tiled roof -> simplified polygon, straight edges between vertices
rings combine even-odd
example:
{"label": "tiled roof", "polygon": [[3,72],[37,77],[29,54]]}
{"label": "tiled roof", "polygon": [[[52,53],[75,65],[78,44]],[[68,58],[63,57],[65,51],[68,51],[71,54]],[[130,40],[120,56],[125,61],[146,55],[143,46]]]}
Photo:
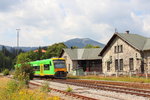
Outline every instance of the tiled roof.
{"label": "tiled roof", "polygon": [[131,34],[122,33],[118,34],[117,35],[127,42],[134,47],[139,50],[143,50],[148,38],[135,34]]}
{"label": "tiled roof", "polygon": [[[47,51],[43,49],[40,51],[44,53]],[[38,50],[34,50],[34,52],[38,52]]]}
{"label": "tiled roof", "polygon": [[87,48],[89,49],[85,48],[81,48],[83,49],[64,49],[65,52],[69,55],[72,60],[88,60],[101,59],[100,55],[99,57],[98,55],[100,51],[101,53],[102,48]]}
{"label": "tiled roof", "polygon": [[144,46],[143,50],[150,50],[150,38],[148,38]]}
{"label": "tiled roof", "polygon": [[134,34],[128,33],[130,34],[124,33],[115,33],[111,38],[103,49],[100,53],[99,56],[103,56],[102,55],[112,42],[115,37],[118,36],[119,37],[129,44],[136,49],[140,51],[150,50],[150,38],[144,37],[140,35],[136,34]]}

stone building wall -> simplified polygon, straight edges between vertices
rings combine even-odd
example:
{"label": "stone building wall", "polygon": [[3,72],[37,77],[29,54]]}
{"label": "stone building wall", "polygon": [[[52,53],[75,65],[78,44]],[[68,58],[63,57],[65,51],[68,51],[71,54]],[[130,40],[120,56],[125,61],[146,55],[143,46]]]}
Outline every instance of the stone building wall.
{"label": "stone building wall", "polygon": [[73,67],[73,63],[69,56],[65,51],[62,56],[62,58],[65,58],[66,62],[67,71],[70,72],[72,72]]}
{"label": "stone building wall", "polygon": [[144,54],[144,68],[145,72],[149,73],[150,75],[150,51],[145,51]]}
{"label": "stone building wall", "polygon": [[[115,59],[123,59],[123,69],[122,73],[126,73],[130,72],[129,65],[129,58],[133,58],[134,66],[134,70],[132,71],[136,71],[140,72],[141,68],[140,70],[141,60],[140,61],[141,56],[139,51],[135,49],[127,43],[118,37],[116,37],[112,42],[104,53],[103,56],[102,61],[103,69],[103,73],[111,74],[115,74],[118,72],[115,69]],[[118,45],[122,45],[123,47],[123,52],[119,53],[115,53],[115,46],[117,46]],[[110,65],[110,69],[108,72],[107,67],[107,62],[110,61],[111,61]]]}

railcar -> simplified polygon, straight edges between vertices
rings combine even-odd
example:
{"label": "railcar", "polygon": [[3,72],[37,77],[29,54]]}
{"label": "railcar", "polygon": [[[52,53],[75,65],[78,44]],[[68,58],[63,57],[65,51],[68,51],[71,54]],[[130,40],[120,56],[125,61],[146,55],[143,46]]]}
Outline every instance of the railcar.
{"label": "railcar", "polygon": [[52,58],[50,59],[39,60],[35,61],[29,62],[30,66],[33,67],[34,72],[34,76],[43,76],[57,78],[66,78],[67,74],[67,72],[65,60],[64,58]]}

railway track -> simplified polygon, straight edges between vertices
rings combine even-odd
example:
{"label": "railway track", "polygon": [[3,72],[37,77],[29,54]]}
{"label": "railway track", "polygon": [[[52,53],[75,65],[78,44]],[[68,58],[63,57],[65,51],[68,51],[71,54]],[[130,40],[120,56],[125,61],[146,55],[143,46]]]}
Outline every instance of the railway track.
{"label": "railway track", "polygon": [[[76,94],[74,93],[64,91],[57,89],[51,88],[49,87],[50,90],[53,91],[64,94],[65,95],[70,96],[77,99],[82,100],[100,100],[98,99],[97,99],[85,96]],[[42,86],[42,82],[31,82],[31,80],[29,83],[30,85],[39,86],[37,87]],[[7,77],[11,79],[13,78],[11,77]],[[43,79],[42,78],[42,80],[43,80]],[[63,99],[62,98],[62,100],[63,100]]]}
{"label": "railway track", "polygon": [[53,82],[57,82],[65,84],[75,85],[85,87],[96,89],[103,90],[118,92],[123,93],[134,95],[146,97],[150,98],[150,90],[136,89],[135,88],[123,87],[114,85],[102,84],[101,83],[96,81],[95,83],[95,81],[83,80],[68,79],[64,80],[56,79],[54,80],[53,81]]}
{"label": "railway track", "polygon": [[[53,91],[61,93],[65,95],[69,96],[82,100],[96,100],[98,99],[87,97],[88,96],[79,95],[77,94],[64,91],[52,88],[48,88],[52,91]],[[29,82],[29,84],[37,86],[43,86],[41,84],[43,83],[40,82],[35,82],[37,83],[33,82]]]}

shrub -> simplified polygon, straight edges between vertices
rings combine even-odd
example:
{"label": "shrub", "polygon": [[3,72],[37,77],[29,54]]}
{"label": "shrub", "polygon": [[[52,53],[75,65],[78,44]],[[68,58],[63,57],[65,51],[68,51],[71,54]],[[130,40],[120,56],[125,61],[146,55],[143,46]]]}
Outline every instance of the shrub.
{"label": "shrub", "polygon": [[0,100],[61,100],[60,97],[56,96],[50,96],[46,93],[40,91],[36,89],[30,89],[24,88],[19,85],[20,83],[20,82],[6,78],[7,77],[3,77],[1,78],[0,79]]}
{"label": "shrub", "polygon": [[17,81],[13,80],[12,80],[8,82],[7,87],[7,91],[10,93],[12,93],[18,90],[19,88],[18,89],[18,85]]}
{"label": "shrub", "polygon": [[50,92],[49,85],[49,83],[48,82],[44,82],[40,89],[42,92]]}
{"label": "shrub", "polygon": [[6,68],[3,72],[3,74],[4,76],[9,75],[9,70],[7,69]]}
{"label": "shrub", "polygon": [[33,79],[34,72],[33,71],[32,67],[28,64],[22,64],[20,67],[16,67],[14,77],[16,79],[19,81],[21,81],[23,83],[28,84],[29,80],[32,79]]}
{"label": "shrub", "polygon": [[68,92],[72,92],[73,90],[68,84],[67,87],[66,91]]}

